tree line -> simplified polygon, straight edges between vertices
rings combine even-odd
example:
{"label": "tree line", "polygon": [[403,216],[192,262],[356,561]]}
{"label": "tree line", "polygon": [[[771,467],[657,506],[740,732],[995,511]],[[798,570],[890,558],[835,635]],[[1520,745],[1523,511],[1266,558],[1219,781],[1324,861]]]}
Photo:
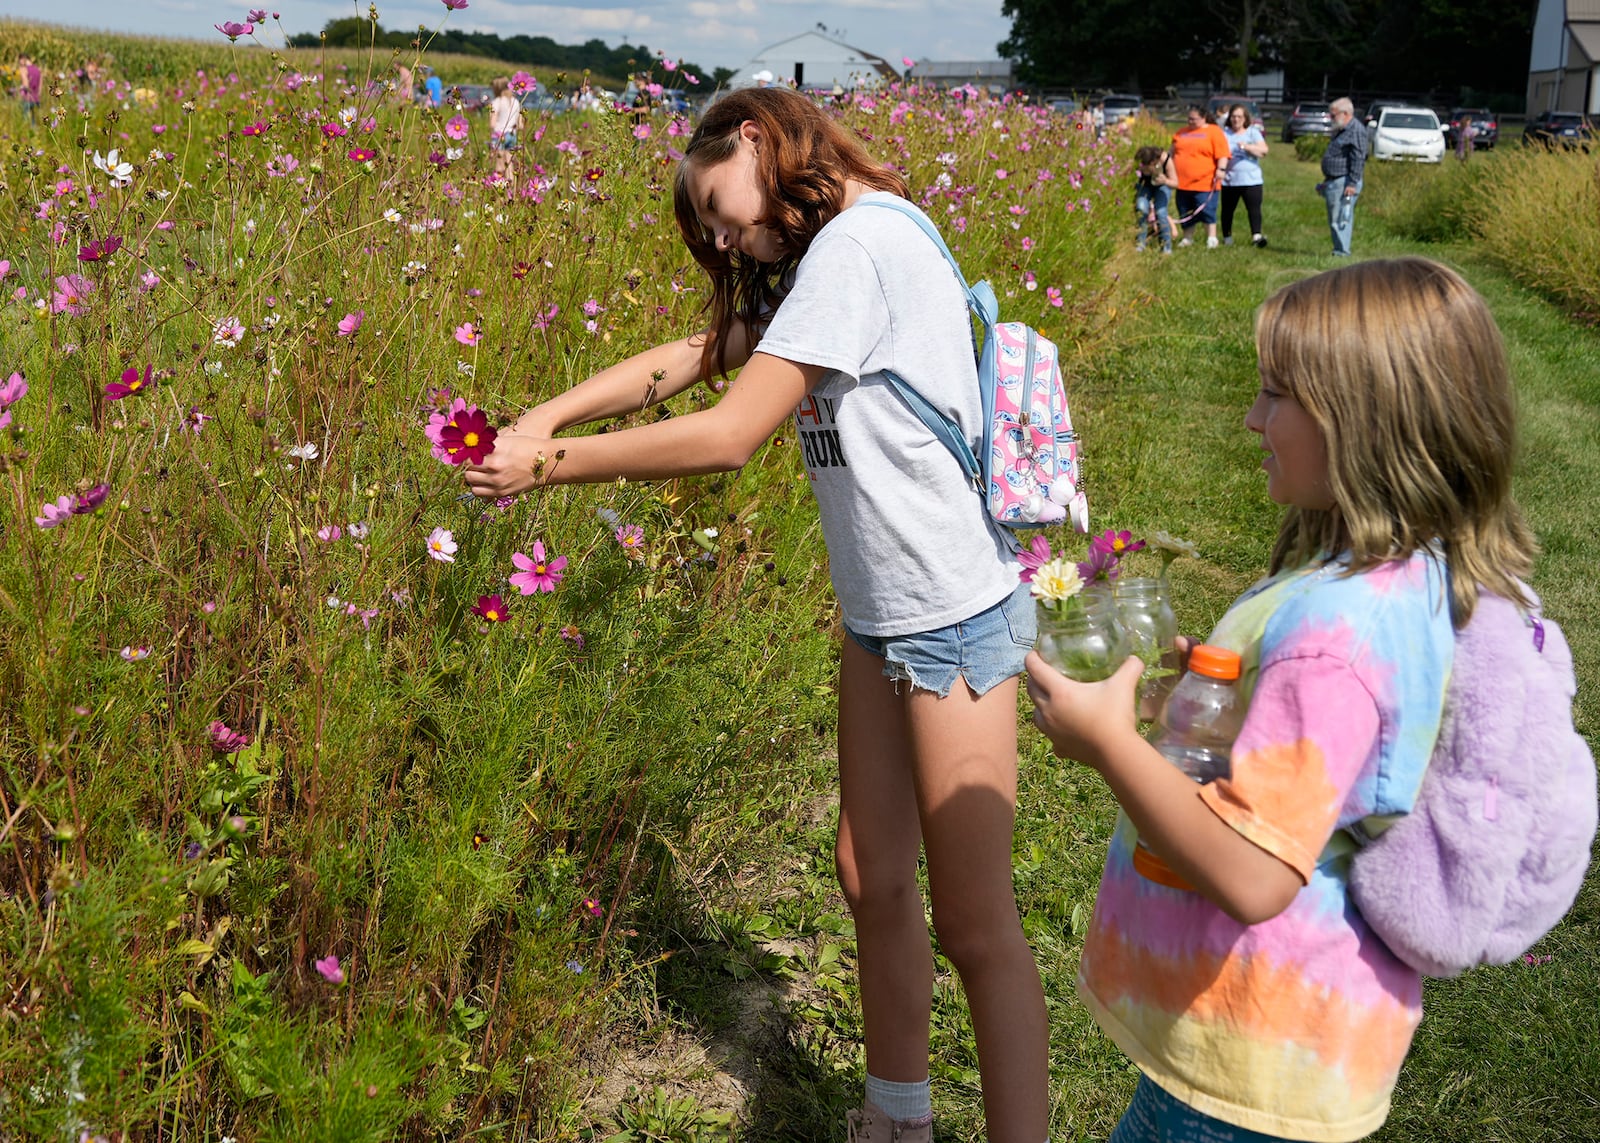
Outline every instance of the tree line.
{"label": "tree line", "polygon": [[1004,0],[1003,13],[1012,19],[1011,36],[997,47],[1000,54],[1016,61],[1019,80],[1036,86],[1085,90],[1101,87],[1150,89],[1194,82],[1239,88],[1247,75],[1283,68],[1289,88],[1346,91],[1434,91],[1447,96],[1521,93],[1525,90],[1532,26],[1538,0]]}
{"label": "tree line", "polygon": [[[613,48],[596,38],[579,45],[561,45],[548,36],[520,34],[504,38],[495,33],[447,29],[424,39],[429,51],[462,54],[502,60],[511,63],[566,71],[575,78],[587,70],[595,76],[617,79],[653,68],[656,78],[665,82],[672,78],[660,66],[659,57],[644,45],[621,44]],[[419,33],[385,29],[363,18],[348,17],[329,21],[320,34],[308,32],[290,36],[289,43],[297,47],[329,46],[363,48],[375,43],[377,47],[414,50]],[[706,70],[690,60],[679,61],[678,73],[687,72],[701,77],[700,89],[708,91],[735,75],[734,70],[725,68]]]}

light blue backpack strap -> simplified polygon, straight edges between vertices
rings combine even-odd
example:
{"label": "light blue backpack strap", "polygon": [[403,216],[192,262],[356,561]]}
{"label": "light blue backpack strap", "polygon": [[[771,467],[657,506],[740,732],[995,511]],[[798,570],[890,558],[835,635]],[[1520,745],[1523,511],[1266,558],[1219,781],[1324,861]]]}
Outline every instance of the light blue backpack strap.
{"label": "light blue backpack strap", "polygon": [[940,442],[944,444],[955,457],[967,478],[981,494],[984,490],[983,478],[979,463],[969,443],[956,423],[930,403],[922,394],[892,371],[884,370],[884,377]]}
{"label": "light blue backpack strap", "polygon": [[927,217],[905,200],[896,196],[879,199],[861,199],[856,205],[877,207],[894,210],[911,219],[933,241],[953,270],[967,297],[969,305],[988,329],[997,322],[999,309],[997,299],[991,287],[985,281],[969,284],[959,265],[939,231]]}

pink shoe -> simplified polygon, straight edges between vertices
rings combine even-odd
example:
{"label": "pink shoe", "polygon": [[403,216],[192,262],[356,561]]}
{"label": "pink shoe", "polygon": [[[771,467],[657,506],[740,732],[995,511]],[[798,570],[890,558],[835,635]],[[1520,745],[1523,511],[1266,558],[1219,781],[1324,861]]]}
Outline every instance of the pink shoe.
{"label": "pink shoe", "polygon": [[884,1112],[869,1102],[860,1109],[847,1112],[847,1143],[932,1143],[932,1115],[913,1120],[893,1120]]}

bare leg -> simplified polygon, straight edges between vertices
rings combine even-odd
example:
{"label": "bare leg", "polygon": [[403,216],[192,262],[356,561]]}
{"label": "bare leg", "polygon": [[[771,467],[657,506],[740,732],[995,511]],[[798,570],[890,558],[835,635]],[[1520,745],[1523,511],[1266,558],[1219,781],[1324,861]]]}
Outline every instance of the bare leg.
{"label": "bare leg", "polygon": [[946,699],[914,691],[907,702],[935,926],[942,950],[960,974],[974,1025],[990,1143],[1037,1143],[1048,1138],[1048,1022],[1037,964],[1024,936],[1015,904],[1012,869],[1016,789],[1016,703],[1018,683],[1014,677],[978,698],[959,678]]}
{"label": "bare leg", "polygon": [[927,923],[915,875],[921,838],[906,722],[905,700],[882,674],[883,661],[844,638],[840,688],[839,747],[841,810],[835,857],[841,885],[855,920],[868,1071],[877,1078],[899,1082],[917,1082],[929,1077],[928,1051],[933,969]]}

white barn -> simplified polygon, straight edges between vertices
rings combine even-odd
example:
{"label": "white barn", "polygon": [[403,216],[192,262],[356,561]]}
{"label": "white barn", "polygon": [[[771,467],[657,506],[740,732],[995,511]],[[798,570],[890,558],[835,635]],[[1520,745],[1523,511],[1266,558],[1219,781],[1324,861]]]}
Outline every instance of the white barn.
{"label": "white barn", "polygon": [[782,84],[792,83],[797,87],[831,89],[835,87],[847,89],[896,79],[899,74],[886,60],[816,31],[809,31],[779,42],[765,49],[749,61],[727,85],[731,89],[755,86],[764,75],[767,82]]}
{"label": "white barn", "polygon": [[967,83],[995,94],[1002,94],[1012,86],[1013,78],[1012,62],[1004,59],[994,60],[942,61],[921,59],[914,64],[908,76],[923,83],[946,88],[959,87]]}
{"label": "white barn", "polygon": [[1600,114],[1600,0],[1540,0],[1535,18],[1530,55],[1526,113],[1531,117],[1546,110],[1578,111],[1591,115]]}

